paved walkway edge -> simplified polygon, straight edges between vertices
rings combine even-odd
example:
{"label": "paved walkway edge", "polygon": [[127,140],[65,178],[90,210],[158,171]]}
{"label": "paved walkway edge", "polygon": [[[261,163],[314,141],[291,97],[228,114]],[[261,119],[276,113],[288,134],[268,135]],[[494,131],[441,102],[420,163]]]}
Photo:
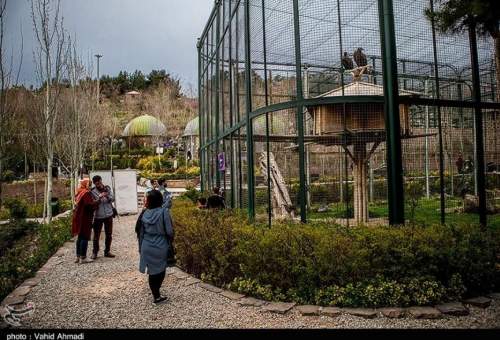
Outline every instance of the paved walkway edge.
{"label": "paved walkway edge", "polygon": [[[383,307],[375,309],[365,308],[345,308],[316,306],[298,306],[294,303],[276,302],[265,301],[220,288],[204,282],[184,271],[178,267],[171,267],[170,274],[178,280],[184,280],[186,285],[196,285],[210,292],[215,293],[237,302],[244,307],[251,307],[258,308],[265,312],[285,314],[291,310],[297,310],[301,315],[308,316],[312,316],[323,315],[331,317],[335,317],[344,314],[366,318],[375,318],[379,317],[394,318],[436,319],[445,316],[462,316],[468,314],[468,306],[473,306],[481,308],[489,308],[492,299],[500,299],[500,293],[493,293],[487,296],[478,297],[473,299],[467,299],[460,302],[451,302],[446,304],[435,306],[417,306],[405,308],[397,307]],[[442,307],[448,305],[452,306],[456,309],[460,309],[461,313],[452,313]],[[331,314],[329,311],[334,308],[336,312]]]}

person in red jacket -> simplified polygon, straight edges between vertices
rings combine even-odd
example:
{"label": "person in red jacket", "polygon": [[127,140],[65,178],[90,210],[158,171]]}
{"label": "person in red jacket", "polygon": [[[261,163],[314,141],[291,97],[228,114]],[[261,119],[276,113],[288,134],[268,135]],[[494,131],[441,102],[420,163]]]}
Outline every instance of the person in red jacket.
{"label": "person in red jacket", "polygon": [[100,202],[100,196],[96,201],[90,191],[90,179],[84,179],[80,182],[80,186],[76,192],[75,201],[75,207],[73,212],[72,225],[72,236],[78,236],[76,243],[76,252],[77,258],[75,262],[80,264],[92,262],[92,260],[86,258],[88,243],[91,237],[92,226],[94,213]]}

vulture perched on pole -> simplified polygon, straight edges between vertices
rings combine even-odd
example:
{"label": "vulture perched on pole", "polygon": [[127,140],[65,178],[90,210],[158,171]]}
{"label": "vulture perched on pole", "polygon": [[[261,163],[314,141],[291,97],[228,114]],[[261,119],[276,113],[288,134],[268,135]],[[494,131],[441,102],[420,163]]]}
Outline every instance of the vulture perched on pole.
{"label": "vulture perched on pole", "polygon": [[347,52],[344,52],[344,54],[341,61],[342,61],[342,65],[345,70],[350,70],[354,69],[354,65],[352,60],[351,57],[349,57]]}
{"label": "vulture perched on pole", "polygon": [[363,52],[364,49],[362,48],[358,48],[353,54],[354,61],[355,61],[358,67],[362,67],[367,66],[367,58],[365,54]]}

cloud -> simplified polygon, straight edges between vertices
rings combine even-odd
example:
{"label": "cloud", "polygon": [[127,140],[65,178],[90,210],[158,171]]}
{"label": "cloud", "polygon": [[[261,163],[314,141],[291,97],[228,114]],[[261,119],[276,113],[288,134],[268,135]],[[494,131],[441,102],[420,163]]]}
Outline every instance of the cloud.
{"label": "cloud", "polygon": [[[169,72],[181,77],[183,84],[197,84],[197,58],[196,41],[201,34],[213,6],[213,1],[206,0],[62,0],[61,5],[65,27],[69,33],[76,37],[79,50],[84,60],[92,61],[95,53],[103,54],[100,66],[101,74],[115,75],[122,70],[132,72],[137,69],[147,73],[153,69],[165,69]],[[9,51],[13,51],[17,63],[21,38],[21,29],[24,42],[24,55],[20,79],[21,83],[37,85],[37,81],[33,59],[33,51],[36,46],[31,16],[30,0],[8,0],[6,27],[6,44]]]}

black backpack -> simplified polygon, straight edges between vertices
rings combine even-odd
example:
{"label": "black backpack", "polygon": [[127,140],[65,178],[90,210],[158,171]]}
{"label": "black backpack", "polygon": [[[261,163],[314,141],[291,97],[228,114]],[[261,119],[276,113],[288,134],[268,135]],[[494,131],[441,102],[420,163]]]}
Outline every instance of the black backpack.
{"label": "black backpack", "polygon": [[140,234],[143,227],[142,220],[143,215],[145,211],[144,209],[140,214],[136,222],[135,230],[138,239],[140,238]]}

